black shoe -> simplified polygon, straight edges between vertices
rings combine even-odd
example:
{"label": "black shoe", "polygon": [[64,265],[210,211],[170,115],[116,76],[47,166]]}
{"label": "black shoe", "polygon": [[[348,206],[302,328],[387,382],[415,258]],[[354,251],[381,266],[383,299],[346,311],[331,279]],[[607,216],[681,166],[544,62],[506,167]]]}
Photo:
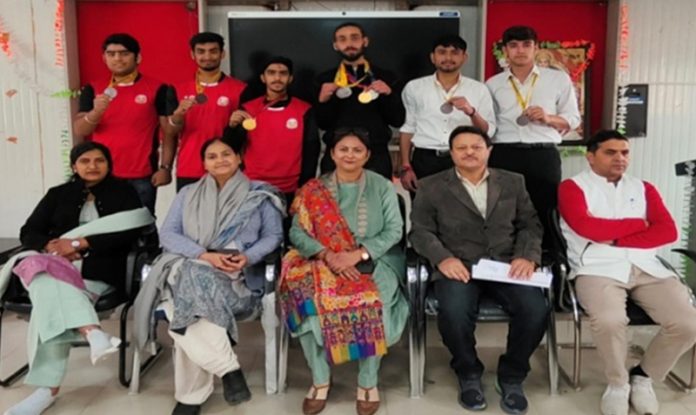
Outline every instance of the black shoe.
{"label": "black shoe", "polygon": [[225,400],[231,405],[236,405],[251,399],[251,393],[248,387],[241,369],[236,370],[226,374],[222,377],[223,393]]}
{"label": "black shoe", "polygon": [[199,415],[201,410],[201,405],[190,405],[177,402],[177,403],[171,415]]}
{"label": "black shoe", "polygon": [[463,379],[459,379],[459,383],[460,391],[458,400],[460,405],[464,408],[471,411],[481,411],[487,408],[487,404],[480,379],[473,379],[467,380]]}
{"label": "black shoe", "polygon": [[528,403],[521,384],[503,383],[496,379],[496,390],[501,396],[500,407],[506,414],[517,415],[525,414],[528,408]]}

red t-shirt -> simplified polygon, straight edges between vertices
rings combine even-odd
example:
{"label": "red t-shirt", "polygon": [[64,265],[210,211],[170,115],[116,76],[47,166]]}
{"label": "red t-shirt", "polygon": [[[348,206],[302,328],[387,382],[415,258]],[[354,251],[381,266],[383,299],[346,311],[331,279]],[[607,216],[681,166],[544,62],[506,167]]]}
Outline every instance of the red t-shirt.
{"label": "red t-shirt", "polygon": [[304,115],[310,108],[310,104],[297,98],[291,98],[287,106],[263,108],[267,105],[263,96],[243,104],[246,111],[256,118],[257,126],[254,130],[248,132],[248,142],[246,151],[244,155],[245,174],[251,179],[265,181],[275,186],[285,193],[296,192],[301,169],[303,140],[304,136]]}
{"label": "red t-shirt", "polygon": [[[166,86],[157,80],[140,74],[134,83],[126,85],[113,85],[119,94],[112,100],[99,123],[94,130],[90,139],[108,146],[113,158],[113,174],[118,177],[127,179],[142,178],[152,175],[153,171],[152,165],[150,160],[158,138],[159,116],[165,114],[164,103],[166,92]],[[85,112],[90,111],[93,106],[92,100],[94,96],[102,93],[108,86],[108,81],[104,80],[85,87],[81,96],[80,111]]]}
{"label": "red t-shirt", "polygon": [[[177,177],[188,178],[201,178],[205,172],[200,155],[201,146],[209,139],[221,136],[224,129],[228,124],[230,116],[239,106],[240,96],[246,85],[245,83],[232,77],[224,76],[216,83],[205,86],[204,93],[208,100],[202,104],[195,104],[186,112],[183,130],[180,135],[177,163]],[[195,79],[176,85],[176,97],[179,101],[188,97],[193,98],[196,94],[196,84]]]}

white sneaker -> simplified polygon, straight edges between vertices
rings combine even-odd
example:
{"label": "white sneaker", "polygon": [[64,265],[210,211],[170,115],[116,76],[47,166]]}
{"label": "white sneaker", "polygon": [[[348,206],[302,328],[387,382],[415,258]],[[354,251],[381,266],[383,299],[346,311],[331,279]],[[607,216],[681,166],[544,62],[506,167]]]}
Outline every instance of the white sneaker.
{"label": "white sneaker", "polygon": [[629,396],[631,391],[631,387],[628,383],[622,386],[608,385],[601,399],[601,413],[604,415],[627,415],[629,411]]}
{"label": "white sneaker", "polygon": [[631,392],[630,393],[630,403],[639,415],[656,415],[659,410],[659,403],[654,391],[651,378],[637,375],[635,375],[630,377]]}

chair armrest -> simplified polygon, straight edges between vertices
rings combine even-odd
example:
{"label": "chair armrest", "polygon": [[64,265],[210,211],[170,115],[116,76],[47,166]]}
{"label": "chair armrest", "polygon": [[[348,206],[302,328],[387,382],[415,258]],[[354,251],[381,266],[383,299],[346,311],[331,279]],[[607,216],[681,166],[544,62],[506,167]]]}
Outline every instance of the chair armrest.
{"label": "chair armrest", "polygon": [[265,256],[262,261],[264,265],[264,292],[267,294],[275,291],[275,287],[281,266],[281,247],[279,247]]}

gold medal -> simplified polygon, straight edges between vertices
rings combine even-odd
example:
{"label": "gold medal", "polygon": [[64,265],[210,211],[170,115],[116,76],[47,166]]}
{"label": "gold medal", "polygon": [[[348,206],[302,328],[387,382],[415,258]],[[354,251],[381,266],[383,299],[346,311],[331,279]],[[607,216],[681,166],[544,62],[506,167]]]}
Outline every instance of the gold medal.
{"label": "gold medal", "polygon": [[242,122],[242,126],[245,130],[250,131],[254,130],[257,126],[257,121],[253,118],[247,118]]}
{"label": "gold medal", "polygon": [[368,104],[369,103],[373,100],[373,96],[369,91],[365,90],[358,95],[358,99],[360,103],[364,104]]}

